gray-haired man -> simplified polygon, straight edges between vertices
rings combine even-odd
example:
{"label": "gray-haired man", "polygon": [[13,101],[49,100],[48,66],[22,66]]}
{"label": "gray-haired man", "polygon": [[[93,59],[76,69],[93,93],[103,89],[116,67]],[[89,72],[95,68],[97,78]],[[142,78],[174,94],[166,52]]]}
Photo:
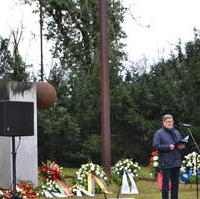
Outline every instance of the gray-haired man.
{"label": "gray-haired man", "polygon": [[181,165],[181,154],[180,150],[182,150],[186,146],[182,144],[175,147],[175,143],[181,140],[182,138],[179,132],[179,131],[174,128],[174,123],[172,115],[168,114],[162,117],[162,128],[161,128],[154,134],[153,143],[153,149],[159,151],[159,162],[161,171],[163,175],[162,194],[162,199],[168,199],[169,197],[169,189],[168,191],[169,183],[170,179],[171,181],[172,186],[171,193],[171,199],[178,199],[178,192],[179,176],[179,172]]}

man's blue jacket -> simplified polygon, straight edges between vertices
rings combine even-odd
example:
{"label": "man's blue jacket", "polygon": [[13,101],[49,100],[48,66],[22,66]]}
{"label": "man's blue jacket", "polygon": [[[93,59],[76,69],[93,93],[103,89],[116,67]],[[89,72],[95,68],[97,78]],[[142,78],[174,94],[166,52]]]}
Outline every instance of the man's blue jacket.
{"label": "man's blue jacket", "polygon": [[179,132],[179,131],[174,128],[172,129],[168,129],[164,127],[163,127],[157,131],[154,135],[153,142],[153,149],[159,151],[159,160],[160,168],[163,169],[179,167],[181,167],[181,153],[178,149],[170,150],[170,144],[175,144],[176,142],[181,140],[182,138]]}

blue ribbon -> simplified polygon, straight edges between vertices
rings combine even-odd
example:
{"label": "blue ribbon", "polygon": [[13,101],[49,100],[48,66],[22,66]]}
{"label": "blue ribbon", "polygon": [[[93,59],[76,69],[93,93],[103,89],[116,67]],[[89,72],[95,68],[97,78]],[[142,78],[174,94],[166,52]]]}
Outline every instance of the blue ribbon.
{"label": "blue ribbon", "polygon": [[[180,181],[181,183],[185,183],[189,178],[192,174],[192,170],[190,170],[184,173],[183,174]],[[197,169],[197,174],[200,178],[200,169],[198,171]]]}
{"label": "blue ribbon", "polygon": [[[192,174],[192,170],[190,170],[184,173],[183,174],[181,179],[181,183],[185,183],[189,178]],[[199,169],[198,172],[199,174]]]}

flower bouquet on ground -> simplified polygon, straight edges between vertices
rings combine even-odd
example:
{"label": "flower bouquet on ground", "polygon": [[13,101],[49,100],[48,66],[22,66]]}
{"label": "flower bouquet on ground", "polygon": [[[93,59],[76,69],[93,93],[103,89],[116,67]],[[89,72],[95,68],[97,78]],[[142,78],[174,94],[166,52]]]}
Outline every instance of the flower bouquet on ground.
{"label": "flower bouquet on ground", "polygon": [[42,180],[53,180],[53,181],[58,179],[59,180],[64,180],[66,176],[63,173],[63,168],[61,167],[56,163],[51,161],[47,161],[46,163],[42,163],[39,173],[40,176]]}
{"label": "flower bouquet on ground", "polygon": [[184,157],[183,162],[182,160],[181,172],[186,172],[190,170],[192,171],[192,175],[196,176],[196,171],[200,169],[200,155],[197,154],[199,153],[193,152],[185,156]]}
{"label": "flower bouquet on ground", "polygon": [[13,196],[8,192],[10,191],[4,190],[0,190],[0,198],[3,199],[11,198]]}
{"label": "flower bouquet on ground", "polygon": [[[35,187],[33,186],[32,182],[24,180],[21,180],[16,186],[16,191],[15,196],[16,196],[20,198],[39,198],[37,197],[41,196],[39,190]],[[12,198],[13,196],[13,188],[9,189],[11,190],[1,190],[0,193],[0,198]]]}
{"label": "flower bouquet on ground", "polygon": [[[161,172],[160,173],[159,164],[159,160],[158,151],[154,151],[150,153],[150,157],[151,156],[149,160],[150,160],[150,166],[149,164],[150,172],[150,176],[155,180],[157,180],[157,183],[160,190],[162,190],[162,184],[163,176]],[[169,185],[168,189],[171,190],[171,183],[169,183]]]}
{"label": "flower bouquet on ground", "polygon": [[121,184],[122,174],[123,176],[124,171],[128,171],[127,172],[132,174],[135,179],[138,177],[138,172],[140,169],[140,167],[138,163],[137,162],[133,162],[133,160],[131,159],[121,159],[123,160],[119,160],[112,168],[112,178],[115,183],[119,185]]}
{"label": "flower bouquet on ground", "polygon": [[63,168],[61,167],[56,163],[51,161],[47,161],[46,163],[42,163],[39,173],[41,180],[40,186],[41,194],[44,196],[50,196],[50,195],[59,197],[60,194],[67,197],[70,196],[74,195],[73,194],[69,187],[63,183],[66,177],[63,172]]}
{"label": "flower bouquet on ground", "polygon": [[154,151],[150,153],[150,160],[149,158],[150,164],[149,166],[150,170],[150,176],[155,180],[157,177],[159,170],[160,172],[159,167],[159,162],[158,151]]}
{"label": "flower bouquet on ground", "polygon": [[[19,182],[16,186],[16,196],[20,198],[37,198],[41,196],[53,198],[51,197],[68,197],[73,195],[73,193],[67,185],[63,182],[66,177],[63,173],[63,169],[57,164],[55,162],[47,161],[47,163],[42,163],[41,169],[39,170],[40,182],[39,186],[37,188],[33,186],[33,184],[29,181],[23,180]],[[0,190],[0,198],[12,198],[13,194],[13,189],[9,189],[11,190]]]}
{"label": "flower bouquet on ground", "polygon": [[197,171],[199,176],[200,174],[200,155],[197,154],[199,153],[193,152],[185,156],[184,157],[180,171],[182,176],[181,177],[181,182],[184,183],[188,181],[191,175],[192,176],[196,176]]}
{"label": "flower bouquet on ground", "polygon": [[[17,184],[16,188],[17,192],[17,196],[20,198],[38,198],[40,195],[40,193],[38,189],[33,186],[32,182],[24,180],[23,180],[18,183],[20,184]],[[11,192],[12,194],[12,191]]]}
{"label": "flower bouquet on ground", "polygon": [[[91,162],[86,164],[81,165],[81,167],[75,174],[74,183],[74,187],[73,185],[72,189],[75,193],[78,190],[82,189],[89,190],[90,188],[89,186],[88,188],[89,181],[88,183],[90,175],[94,176],[98,178],[103,180],[107,185],[108,181],[108,178],[106,176],[104,171],[102,167],[98,165]],[[99,186],[95,186],[95,191],[98,192],[100,191],[100,187]],[[97,183],[94,185],[98,184],[100,183]]]}

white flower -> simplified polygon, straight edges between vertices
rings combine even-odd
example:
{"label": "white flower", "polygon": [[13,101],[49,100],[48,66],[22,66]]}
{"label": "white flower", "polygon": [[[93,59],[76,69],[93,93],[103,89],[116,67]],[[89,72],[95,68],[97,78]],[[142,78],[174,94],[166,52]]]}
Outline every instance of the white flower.
{"label": "white flower", "polygon": [[191,167],[192,165],[191,161],[190,163],[189,161],[186,165],[187,167]]}
{"label": "white flower", "polygon": [[78,180],[82,180],[82,177],[78,177]]}
{"label": "white flower", "polygon": [[95,168],[93,167],[91,167],[91,171],[95,171]]}
{"label": "white flower", "polygon": [[155,161],[159,160],[158,159],[158,156],[154,156],[153,159]]}
{"label": "white flower", "polygon": [[183,167],[181,167],[180,170],[181,172],[185,172],[187,170]]}
{"label": "white flower", "polygon": [[153,162],[153,167],[158,167],[158,162]]}
{"label": "white flower", "polygon": [[192,155],[195,156],[198,154],[196,152],[192,152]]}
{"label": "white flower", "polygon": [[138,163],[136,161],[134,164],[135,167],[138,167]]}

